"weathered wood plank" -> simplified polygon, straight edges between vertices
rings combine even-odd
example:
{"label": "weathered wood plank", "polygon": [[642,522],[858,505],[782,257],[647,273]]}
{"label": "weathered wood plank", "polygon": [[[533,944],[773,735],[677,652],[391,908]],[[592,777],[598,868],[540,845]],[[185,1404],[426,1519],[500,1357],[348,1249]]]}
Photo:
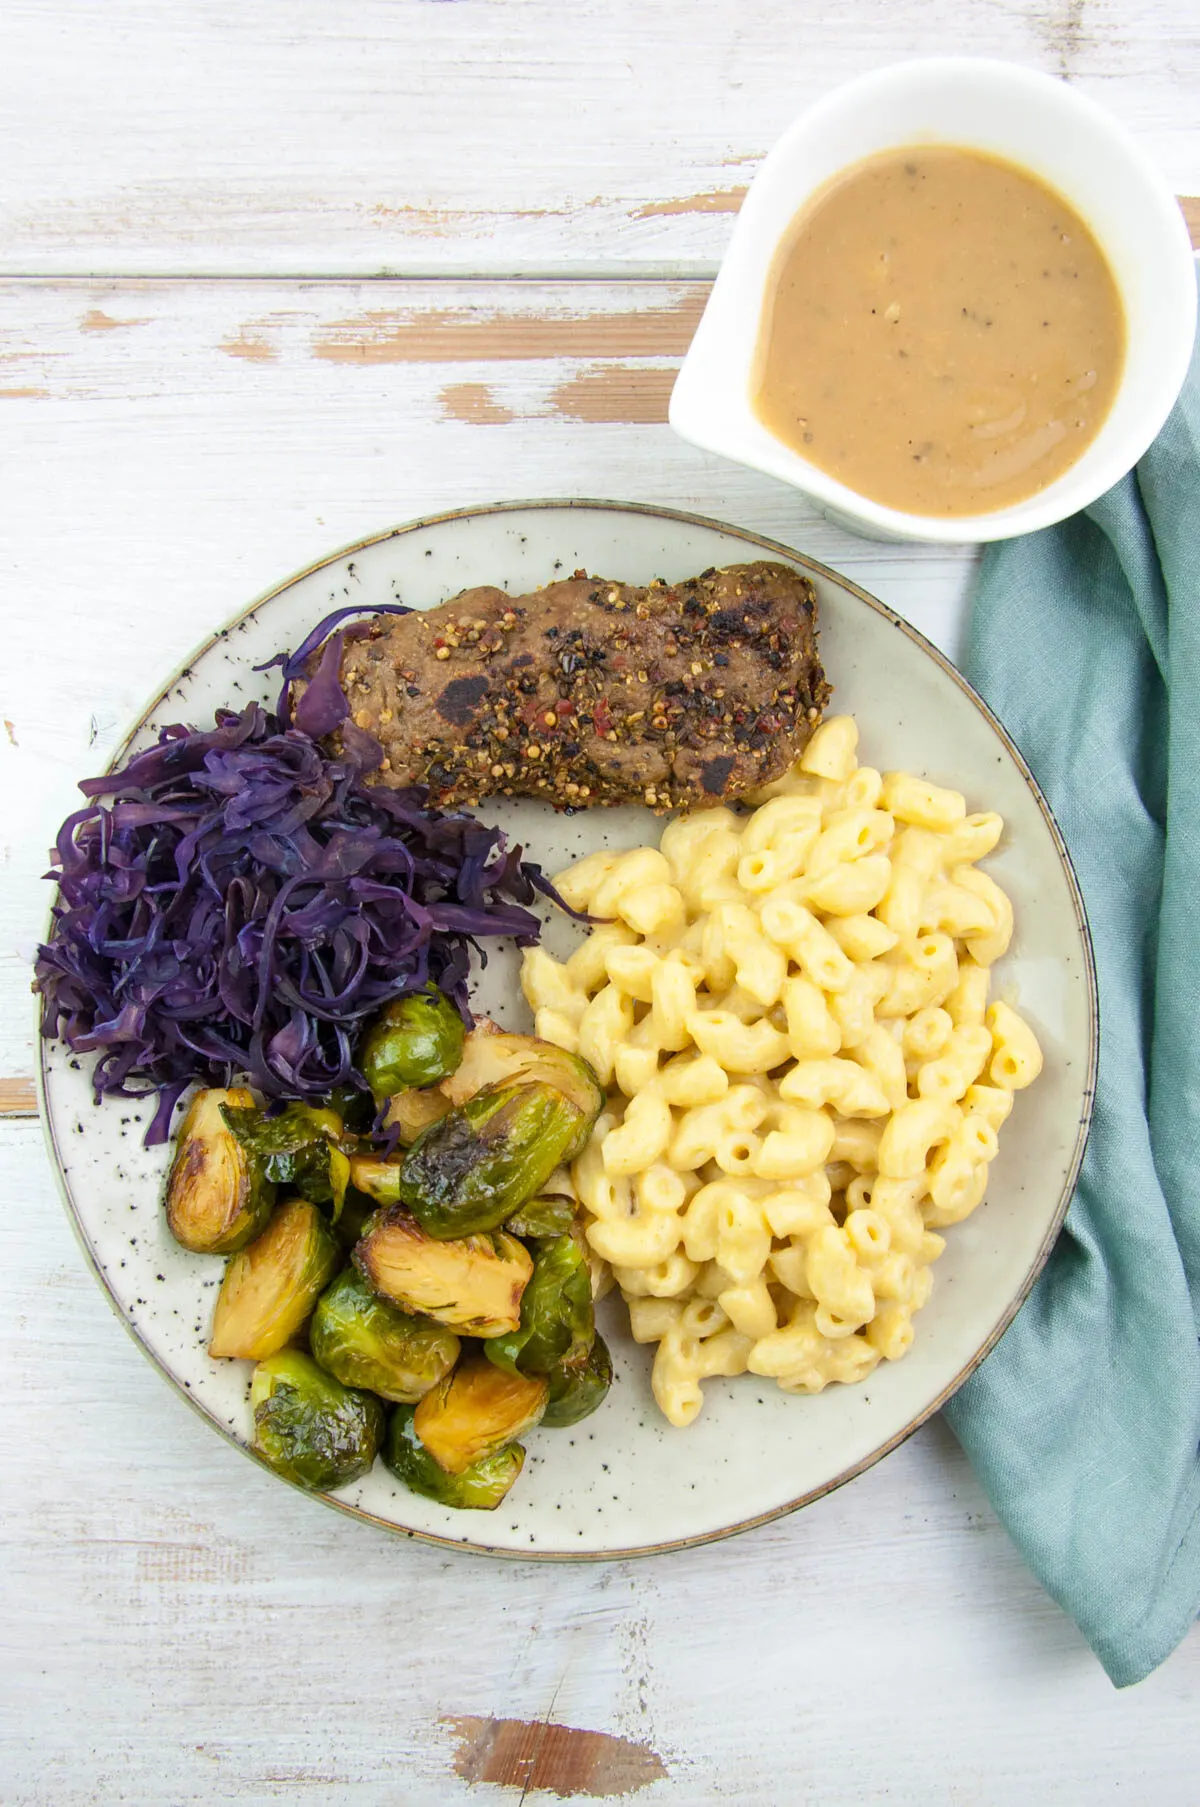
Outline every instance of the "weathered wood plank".
{"label": "weathered wood plank", "polygon": [[351,9],[311,0],[233,10],[222,0],[164,9],[129,0],[17,0],[6,8],[0,99],[15,155],[0,162],[0,270],[17,273],[432,274],[712,274],[742,191],[760,158],[805,104],[849,77],[899,58],[952,50],[1013,59],[1077,83],[1138,132],[1179,192],[1200,191],[1200,47],[1190,0],[928,0],[918,9],[882,0],[847,0],[834,11],[811,0],[699,0],[648,8],[638,0],[535,0],[429,4],[427,0],[357,0]]}

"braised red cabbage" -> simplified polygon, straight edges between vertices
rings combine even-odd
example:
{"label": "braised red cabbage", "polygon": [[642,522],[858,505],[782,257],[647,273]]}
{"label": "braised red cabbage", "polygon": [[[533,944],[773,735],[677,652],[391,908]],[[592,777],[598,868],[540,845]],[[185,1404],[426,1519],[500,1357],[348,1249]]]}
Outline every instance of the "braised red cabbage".
{"label": "braised red cabbage", "polygon": [[[242,1072],[271,1099],[317,1099],[344,1084],[363,1085],[352,1058],[358,1029],[389,999],[432,981],[452,998],[469,1024],[467,978],[472,947],[500,935],[533,944],[541,926],[526,906],[550,884],[495,827],[428,807],[423,787],[398,790],[364,782],[383,757],[378,744],[349,721],[337,674],[341,635],[336,634],[316,667],[291,720],[251,703],[240,714],[220,710],[211,730],[165,727],[154,747],[133,757],[121,771],[80,784],[89,803],[63,823],[51,878],[60,885],[49,942],[37,952],[35,988],[43,997],[43,1032],[79,1054],[96,1053],[95,1096],[159,1094],[147,1143],[164,1141],[178,1097],[192,1081],[219,1085]],[[283,710],[291,680],[328,630],[328,621],[284,664]],[[317,743],[340,727],[336,753]]]}

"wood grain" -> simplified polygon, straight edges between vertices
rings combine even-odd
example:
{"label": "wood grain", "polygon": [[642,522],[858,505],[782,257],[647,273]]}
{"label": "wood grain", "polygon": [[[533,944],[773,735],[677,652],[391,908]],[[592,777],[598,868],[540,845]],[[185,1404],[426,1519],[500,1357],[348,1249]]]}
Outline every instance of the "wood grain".
{"label": "wood grain", "polygon": [[292,0],[288,6],[231,8],[226,0],[194,0],[186,7],[150,7],[137,0],[15,0],[6,8],[0,103],[15,155],[0,160],[0,271],[14,273],[294,275],[712,275],[727,241],[733,210],[762,156],[804,106],[850,77],[900,58],[948,51],[1004,57],[1067,79],[1133,127],[1177,190],[1195,194],[1200,176],[1200,47],[1190,0],[930,0],[915,8],[884,0],[846,0],[834,10],[810,0],[574,0],[432,4],[425,0]]}
{"label": "wood grain", "polygon": [[626,357],[646,356],[683,358],[707,301],[708,285],[696,284],[674,298],[656,285],[644,285],[640,306],[626,311],[596,308],[595,297],[584,295],[579,309],[562,301],[548,309],[536,309],[521,308],[516,289],[502,308],[462,310],[420,306],[410,312],[371,308],[364,313],[323,325],[313,334],[312,355],[333,362],[353,365],[391,363],[521,362],[559,357]]}

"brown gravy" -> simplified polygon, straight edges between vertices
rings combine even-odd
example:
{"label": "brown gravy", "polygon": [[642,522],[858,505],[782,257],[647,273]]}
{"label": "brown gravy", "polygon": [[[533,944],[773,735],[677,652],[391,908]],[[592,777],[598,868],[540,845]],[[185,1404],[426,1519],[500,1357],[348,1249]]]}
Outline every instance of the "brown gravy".
{"label": "brown gravy", "polygon": [[915,146],[869,158],[840,176],[798,216],[777,255],[765,303],[754,379],[756,412],[770,431],[812,463],[871,500],[910,513],[951,516],[995,511],[1039,492],[1077,460],[1099,429],[1112,403],[1122,371],[1126,331],[1121,299],[1107,261],[1083,219],[1058,195],[1022,168],[974,151],[946,146]]}

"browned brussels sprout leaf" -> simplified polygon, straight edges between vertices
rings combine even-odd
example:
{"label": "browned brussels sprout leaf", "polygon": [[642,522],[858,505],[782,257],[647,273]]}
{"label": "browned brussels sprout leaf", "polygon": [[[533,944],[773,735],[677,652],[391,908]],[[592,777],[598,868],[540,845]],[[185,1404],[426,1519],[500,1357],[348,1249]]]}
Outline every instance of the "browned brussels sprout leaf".
{"label": "browned brussels sprout leaf", "polygon": [[593,1343],[594,1327],[591,1281],[583,1240],[577,1231],[534,1243],[534,1271],[522,1295],[520,1325],[516,1331],[487,1340],[483,1351],[489,1362],[511,1374],[548,1374],[560,1365],[581,1361]]}
{"label": "browned brussels sprout leaf", "polygon": [[376,1295],[356,1271],[349,1268],[336,1278],[319,1300],[308,1332],[313,1358],[343,1385],[368,1389],[386,1400],[415,1403],[448,1373],[458,1359],[461,1345],[457,1336],[443,1325],[411,1316]]}
{"label": "browned brussels sprout leaf", "polygon": [[466,1028],[456,1007],[436,988],[404,995],[388,1005],[369,1029],[358,1051],[358,1065],[378,1103],[404,1088],[432,1086],[456,1070],[462,1055]]}
{"label": "browned brussels sprout leaf", "polygon": [[568,1232],[575,1221],[578,1207],[574,1198],[564,1194],[543,1193],[528,1200],[505,1222],[504,1227],[508,1232],[523,1239],[534,1239],[558,1236]]}
{"label": "browned brussels sprout leaf", "polygon": [[466,1334],[488,1337],[519,1327],[520,1299],[534,1264],[523,1244],[501,1232],[450,1240],[433,1239],[401,1206],[390,1206],[378,1212],[368,1223],[353,1256],[355,1266],[375,1293],[409,1311],[428,1317]]}
{"label": "browned brussels sprout leaf", "polygon": [[336,1240],[319,1210],[307,1200],[293,1199],[277,1205],[264,1231],[256,1240],[229,1260],[216,1303],[209,1352],[214,1357],[262,1360],[283,1348],[307,1321],[318,1298],[342,1261]]}
{"label": "browned brussels sprout leaf", "polygon": [[259,1363],[254,1373],[250,1392],[255,1425],[254,1448],[283,1476],[311,1490],[324,1491],[346,1485],[371,1469],[384,1429],[384,1409],[371,1393],[348,1388],[324,1371],[312,1358],[297,1349],[284,1349]]}
{"label": "browned brussels sprout leaf", "polygon": [[525,1452],[519,1444],[512,1443],[486,1457],[458,1475],[450,1475],[441,1468],[422,1443],[414,1428],[414,1407],[398,1406],[392,1416],[383,1452],[385,1462],[394,1475],[412,1491],[448,1507],[459,1509],[492,1510],[501,1502],[521,1472]]}
{"label": "browned brussels sprout leaf", "polygon": [[539,1422],[549,1391],[545,1379],[506,1374],[477,1356],[469,1356],[427,1393],[416,1408],[413,1422],[416,1433],[437,1464],[448,1474],[459,1475],[512,1442]]}
{"label": "browned brussels sprout leaf", "polygon": [[231,1253],[247,1244],[259,1233],[271,1212],[276,1190],[259,1161],[234,1137],[222,1112],[227,1108],[255,1108],[249,1090],[210,1088],[196,1092],[176,1136],[176,1150],[166,1185],[164,1201],[168,1226],[177,1243],[196,1253]]}
{"label": "browned brussels sprout leaf", "polygon": [[450,1237],[495,1228],[538,1191],[551,1174],[576,1151],[588,1127],[577,1106],[560,1091],[545,1083],[517,1083],[485,1089],[426,1131],[411,1148],[400,1171],[399,1198],[433,1236]]}
{"label": "browned brussels sprout leaf", "polygon": [[602,1337],[596,1333],[590,1352],[580,1361],[572,1365],[562,1364],[548,1375],[549,1397],[541,1423],[548,1428],[564,1428],[575,1424],[595,1411],[602,1402],[612,1383],[613,1373],[610,1353]]}
{"label": "browned brussels sprout leaf", "polygon": [[440,1088],[455,1106],[461,1105],[484,1088],[518,1081],[549,1084],[572,1100],[586,1121],[583,1140],[604,1106],[604,1092],[595,1074],[585,1060],[537,1037],[508,1034],[478,1027],[467,1036],[461,1061],[451,1077],[443,1081]]}

